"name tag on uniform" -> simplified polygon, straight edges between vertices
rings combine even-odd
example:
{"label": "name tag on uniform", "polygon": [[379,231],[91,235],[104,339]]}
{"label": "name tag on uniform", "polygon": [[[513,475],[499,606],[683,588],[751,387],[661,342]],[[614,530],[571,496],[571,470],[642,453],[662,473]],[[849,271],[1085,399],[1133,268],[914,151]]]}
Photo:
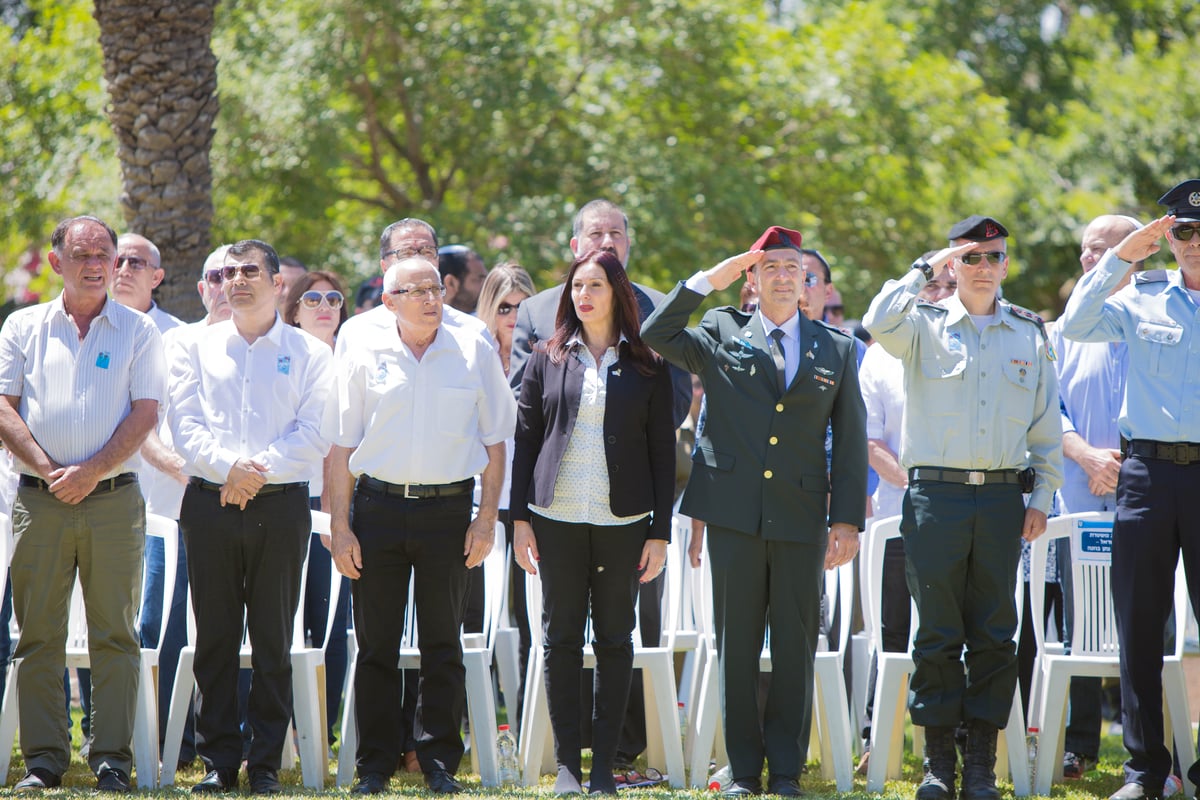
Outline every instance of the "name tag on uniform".
{"label": "name tag on uniform", "polygon": [[277,372],[284,375],[290,374],[290,356],[282,355],[277,357]]}
{"label": "name tag on uniform", "polygon": [[110,362],[110,354],[107,352],[102,352],[98,354],[95,364],[99,369],[108,369]]}
{"label": "name tag on uniform", "polygon": [[1167,322],[1158,322],[1142,321],[1137,324],[1136,335],[1141,339],[1155,343],[1171,345],[1177,344],[1181,341],[1183,334],[1183,327]]}

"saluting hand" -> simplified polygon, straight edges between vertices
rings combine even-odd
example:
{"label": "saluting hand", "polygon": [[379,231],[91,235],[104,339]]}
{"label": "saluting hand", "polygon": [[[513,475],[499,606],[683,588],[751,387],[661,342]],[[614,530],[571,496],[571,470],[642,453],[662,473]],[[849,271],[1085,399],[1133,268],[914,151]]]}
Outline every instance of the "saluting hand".
{"label": "saluting hand", "polygon": [[667,541],[660,539],[647,539],[644,545],[642,554],[637,569],[642,572],[639,583],[647,583],[657,578],[664,568],[667,555]]}
{"label": "saluting hand", "polygon": [[478,515],[468,527],[465,538],[464,555],[466,559],[465,565],[469,570],[481,564],[491,550],[493,545],[495,532],[495,520],[490,521]]}
{"label": "saluting hand", "polygon": [[1031,508],[1027,508],[1025,512],[1023,525],[1022,538],[1026,541],[1031,543],[1044,533],[1047,527],[1047,516],[1044,512]]}
{"label": "saluting hand", "polygon": [[1161,249],[1159,240],[1165,236],[1170,227],[1174,224],[1175,216],[1168,214],[1153,221],[1142,228],[1132,232],[1115,247],[1117,257],[1131,263],[1143,260]]}
{"label": "saluting hand", "polygon": [[708,270],[706,275],[714,290],[720,291],[728,287],[747,270],[755,266],[761,261],[764,251],[760,250],[752,250],[726,259]]}
{"label": "saluting hand", "polygon": [[824,567],[828,570],[836,568],[852,560],[859,550],[859,532],[857,527],[846,523],[835,523],[830,528],[827,550]]}
{"label": "saluting hand", "polygon": [[534,562],[540,560],[535,535],[531,524],[526,521],[514,521],[514,556],[519,566],[530,575],[538,575]]}
{"label": "saluting hand", "polygon": [[358,540],[346,523],[333,521],[331,525],[331,555],[335,566],[338,572],[351,579],[357,579],[361,576],[362,562],[361,550]]}

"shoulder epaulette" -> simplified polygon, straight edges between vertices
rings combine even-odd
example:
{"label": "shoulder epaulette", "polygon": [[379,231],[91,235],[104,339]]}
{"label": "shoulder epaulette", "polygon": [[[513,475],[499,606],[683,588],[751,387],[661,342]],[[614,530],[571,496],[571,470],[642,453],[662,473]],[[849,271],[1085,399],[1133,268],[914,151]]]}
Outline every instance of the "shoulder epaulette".
{"label": "shoulder epaulette", "polygon": [[1164,282],[1168,281],[1168,271],[1164,269],[1155,269],[1157,270],[1139,271],[1133,273],[1133,283],[1138,284]]}
{"label": "shoulder epaulette", "polygon": [[1051,362],[1056,360],[1056,355],[1048,335],[1045,321],[1041,316],[1030,310],[1010,303],[1008,306],[1012,314],[1017,317],[1033,324],[1037,327],[1042,337],[1046,350],[1047,356]]}
{"label": "shoulder epaulette", "polygon": [[851,339],[854,338],[853,333],[850,332],[844,329],[830,324],[822,320],[813,320],[819,325],[823,327],[829,331]]}

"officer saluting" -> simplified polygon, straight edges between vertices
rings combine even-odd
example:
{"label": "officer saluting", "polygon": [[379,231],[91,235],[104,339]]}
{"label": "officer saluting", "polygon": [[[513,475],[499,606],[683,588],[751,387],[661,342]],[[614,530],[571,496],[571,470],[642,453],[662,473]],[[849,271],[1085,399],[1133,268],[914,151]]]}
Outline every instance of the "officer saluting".
{"label": "officer saluting", "polygon": [[[1200,587],[1193,585],[1200,573],[1200,521],[1185,498],[1200,484],[1200,349],[1196,328],[1200,279],[1200,179],[1179,183],[1157,201],[1169,209],[1168,214],[1123,238],[1076,286],[1060,321],[1063,335],[1078,341],[1126,341],[1130,358],[1125,401],[1119,421],[1124,456],[1117,484],[1111,579],[1120,649],[1124,744],[1131,756],[1125,764],[1126,784],[1111,797],[1117,800],[1158,799],[1173,762],[1164,742],[1161,696],[1162,634],[1172,604],[1174,569],[1182,547],[1192,596]],[[1130,285],[1108,297],[1135,263],[1157,252],[1163,235],[1180,269],[1136,272]],[[1190,765],[1188,776],[1194,784],[1200,777],[1200,762]]]}
{"label": "officer saluting", "polygon": [[[1031,541],[1045,531],[1046,515],[1062,475],[1061,427],[1056,377],[1041,318],[996,297],[1007,272],[1006,229],[992,218],[974,215],[951,227],[950,244],[927,261],[919,259],[908,276],[887,282],[864,317],[864,325],[887,351],[904,362],[905,410],[899,456],[909,475],[901,526],[906,554],[908,584],[921,618],[914,644],[915,673],[911,682],[910,711],[914,724],[926,727],[926,775],[916,793],[917,800],[947,800],[955,796],[955,727],[965,724],[968,734],[962,789],[963,800],[996,800],[994,768],[998,729],[1007,723],[1017,681],[1015,584],[1021,549],[1018,535]],[[922,286],[947,263],[957,281],[957,292],[937,305],[917,299]],[[1021,470],[1034,469],[1028,509],[1022,501]]]}

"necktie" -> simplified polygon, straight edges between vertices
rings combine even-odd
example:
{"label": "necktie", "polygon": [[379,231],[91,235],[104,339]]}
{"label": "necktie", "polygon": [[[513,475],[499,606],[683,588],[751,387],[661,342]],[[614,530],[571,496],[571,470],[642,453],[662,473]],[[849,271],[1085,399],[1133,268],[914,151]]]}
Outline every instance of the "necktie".
{"label": "necktie", "polygon": [[776,328],[769,334],[772,341],[771,354],[774,361],[777,373],[777,380],[779,391],[781,395],[786,392],[787,387],[786,374],[786,363],[784,349],[782,341],[784,334],[781,328]]}

